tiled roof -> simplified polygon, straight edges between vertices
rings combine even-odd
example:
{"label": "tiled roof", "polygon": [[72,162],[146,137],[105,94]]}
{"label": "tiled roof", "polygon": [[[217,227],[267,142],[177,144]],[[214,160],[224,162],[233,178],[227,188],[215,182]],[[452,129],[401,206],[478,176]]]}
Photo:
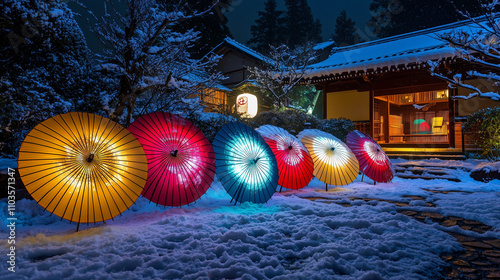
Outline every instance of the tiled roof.
{"label": "tiled roof", "polygon": [[267,62],[271,61],[271,59],[254,50],[249,47],[242,44],[228,37],[226,37],[223,42],[222,42],[217,46],[213,49],[215,50],[219,48],[224,44],[228,44],[233,47],[254,58],[261,61]]}
{"label": "tiled roof", "polygon": [[341,48],[336,49],[330,57],[323,61],[309,66],[309,70],[306,78],[310,78],[318,80],[331,80],[360,75],[364,73],[396,71],[399,69],[411,69],[427,67],[426,62],[430,60],[449,59],[457,57],[458,52],[447,43],[438,38],[438,34],[448,32],[458,28],[474,28],[470,20],[455,23],[409,33]]}

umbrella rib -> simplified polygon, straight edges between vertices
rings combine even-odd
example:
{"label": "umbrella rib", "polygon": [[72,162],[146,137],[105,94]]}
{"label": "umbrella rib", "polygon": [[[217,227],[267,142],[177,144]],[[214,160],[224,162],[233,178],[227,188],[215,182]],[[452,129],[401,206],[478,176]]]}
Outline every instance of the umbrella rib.
{"label": "umbrella rib", "polygon": [[[83,166],[77,166],[77,168],[72,169],[72,170],[68,175],[68,176],[61,178],[60,179],[51,189],[52,190],[62,182],[63,182],[69,175],[70,179],[72,174],[76,174],[79,170],[83,169]],[[68,181],[67,180],[65,184],[64,182],[60,188],[59,187],[57,193],[54,195],[45,208],[46,210],[51,205],[53,200],[56,198],[60,191],[61,191]],[[37,190],[42,188],[43,187],[53,179],[55,179],[59,177],[55,177],[50,180],[41,186],[36,190],[31,193],[34,194]],[[49,192],[47,192],[37,201],[42,201]],[[54,208],[54,212],[58,206],[62,198],[61,198]],[[68,190],[71,185],[72,184],[70,184],[63,193],[64,194]],[[76,180],[74,176],[71,181],[72,182]],[[64,217],[64,215],[61,216]]]}
{"label": "umbrella rib", "polygon": [[[103,221],[105,220],[104,216],[103,209],[100,198],[99,192],[102,188],[101,184],[100,186],[100,181],[96,180],[97,175],[95,169],[92,169],[91,174],[92,174],[91,178],[95,187],[95,196],[97,200],[97,204],[99,209],[99,212],[101,216],[101,220]],[[93,204],[94,223],[96,222],[96,211],[95,204]],[[103,194],[104,196],[104,191]]]}

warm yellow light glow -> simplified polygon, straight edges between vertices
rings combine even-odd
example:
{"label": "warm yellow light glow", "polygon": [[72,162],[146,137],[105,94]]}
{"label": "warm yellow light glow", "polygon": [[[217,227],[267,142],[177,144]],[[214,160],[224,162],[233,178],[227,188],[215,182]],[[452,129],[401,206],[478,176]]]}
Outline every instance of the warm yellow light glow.
{"label": "warm yellow light glow", "polygon": [[237,96],[236,101],[237,112],[243,115],[242,116],[242,117],[251,118],[255,117],[257,115],[258,109],[258,101],[256,96],[252,94],[246,93]]}
{"label": "warm yellow light glow", "polygon": [[319,130],[312,129],[308,129],[299,133],[298,137],[304,145],[311,155],[314,165],[314,176],[320,180],[330,185],[346,185],[352,182],[357,177],[359,170],[359,163],[352,151],[342,142],[337,138],[330,134]]}
{"label": "warm yellow light glow", "polygon": [[147,177],[147,161],[142,147],[135,137],[119,124],[100,116],[84,113],[68,113],[53,117],[40,124],[28,134],[20,149],[18,162],[20,174],[26,189],[37,202],[48,211],[62,218],[72,221],[86,223],[103,221],[114,217],[129,208],[141,193]]}

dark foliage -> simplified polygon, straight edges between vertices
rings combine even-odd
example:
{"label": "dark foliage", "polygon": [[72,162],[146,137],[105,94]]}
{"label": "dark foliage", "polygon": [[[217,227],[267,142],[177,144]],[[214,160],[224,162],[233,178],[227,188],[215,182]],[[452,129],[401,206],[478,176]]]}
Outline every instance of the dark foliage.
{"label": "dark foliage", "polygon": [[355,130],[355,125],[351,120],[344,118],[338,118],[340,119],[335,119],[321,120],[318,126],[318,129],[331,134],[340,139],[340,140],[345,142],[347,137],[348,133],[354,130]]}
{"label": "dark foliage", "polygon": [[318,19],[314,19],[312,12],[307,0],[285,0],[285,4],[287,8],[285,19],[285,32],[287,35],[285,42],[291,49],[302,45],[306,42],[319,42],[322,40],[321,35],[321,24]]}
{"label": "dark foliage", "polygon": [[462,125],[465,131],[476,132],[477,130],[478,137],[473,140],[474,144],[482,149],[482,156],[483,156],[490,161],[500,161],[500,106],[492,109],[491,108],[480,110],[468,117],[466,122]]}
{"label": "dark foliage", "polygon": [[268,0],[265,4],[265,11],[258,11],[258,18],[255,22],[256,24],[251,26],[251,32],[252,38],[248,42],[249,44],[253,44],[258,51],[263,52],[268,52],[270,46],[276,46],[283,42],[285,34],[284,29],[284,24],[283,11],[277,10],[277,5],[276,0]]}
{"label": "dark foliage", "polygon": [[465,11],[469,12],[471,16],[477,16],[482,14],[481,6],[477,3],[482,3],[482,0],[456,0],[452,1],[448,0],[407,0],[403,1],[397,0],[373,0],[369,7],[373,15],[367,24],[372,30],[377,37],[382,38],[424,29],[458,21],[466,19],[457,11]]}
{"label": "dark foliage", "polygon": [[[191,54],[193,58],[201,58],[214,48],[227,37],[231,37],[231,34],[227,26],[227,19],[223,12],[232,4],[232,0],[221,0],[212,8],[212,12],[200,17],[195,17],[189,20],[186,20],[183,24],[178,26],[179,31],[183,33],[188,30],[193,29],[201,33],[202,35],[198,40],[194,42],[190,50]],[[206,10],[212,6],[214,2],[213,0],[186,0],[184,4],[189,7],[185,9],[194,13]],[[171,4],[172,0],[162,0],[158,3]]]}
{"label": "dark foliage", "polygon": [[7,0],[0,3],[1,24],[0,37],[5,39],[0,40],[0,106],[1,115],[0,120],[0,154],[15,156],[24,137],[33,127],[42,121],[54,115],[70,111],[78,111],[95,112],[102,107],[98,88],[95,82],[98,78],[91,69],[91,55],[88,49],[83,34],[74,19],[74,15],[63,0],[45,2],[24,0],[18,1]]}
{"label": "dark foliage", "polygon": [[347,16],[346,10],[343,10],[336,20],[335,33],[332,38],[335,42],[337,46],[341,47],[355,44],[360,42],[359,37],[356,33],[356,24],[351,18]]}
{"label": "dark foliage", "polygon": [[261,113],[254,118],[245,120],[248,125],[254,128],[257,128],[263,125],[271,125],[283,128],[293,135],[297,135],[301,131],[305,129],[318,129],[331,134],[343,141],[345,141],[348,133],[356,128],[354,124],[351,120],[345,118],[324,120],[319,119],[300,110],[288,109],[289,110],[278,111],[274,110]]}

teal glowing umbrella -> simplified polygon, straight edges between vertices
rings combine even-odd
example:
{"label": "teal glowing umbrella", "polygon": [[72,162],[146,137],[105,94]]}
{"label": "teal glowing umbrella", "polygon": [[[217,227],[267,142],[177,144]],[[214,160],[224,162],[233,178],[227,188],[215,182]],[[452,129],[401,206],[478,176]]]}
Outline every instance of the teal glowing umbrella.
{"label": "teal glowing umbrella", "polygon": [[278,184],[279,174],[276,159],[271,149],[260,135],[253,129],[239,122],[232,122],[223,126],[216,136],[212,144],[215,153],[216,163],[216,174],[222,185],[235,201],[242,203],[248,201],[256,203],[264,203],[268,201],[275,192]]}

